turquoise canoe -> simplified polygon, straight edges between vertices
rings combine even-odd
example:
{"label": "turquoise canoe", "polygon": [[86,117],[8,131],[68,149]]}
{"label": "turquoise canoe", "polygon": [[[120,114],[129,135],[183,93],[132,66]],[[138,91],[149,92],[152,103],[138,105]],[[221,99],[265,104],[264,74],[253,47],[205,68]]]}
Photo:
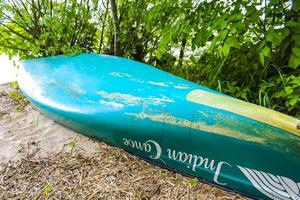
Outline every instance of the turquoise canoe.
{"label": "turquoise canoe", "polygon": [[242,101],[180,78],[145,64],[130,60],[113,56],[90,54],[82,54],[77,56],[59,56],[29,60],[22,62],[18,79],[20,87],[24,94],[43,114],[61,124],[87,136],[101,140],[107,143],[121,148],[152,163],[192,176],[230,190],[237,191],[243,194],[259,199],[300,199],[300,130],[296,129],[300,121],[294,118],[272,110]]}

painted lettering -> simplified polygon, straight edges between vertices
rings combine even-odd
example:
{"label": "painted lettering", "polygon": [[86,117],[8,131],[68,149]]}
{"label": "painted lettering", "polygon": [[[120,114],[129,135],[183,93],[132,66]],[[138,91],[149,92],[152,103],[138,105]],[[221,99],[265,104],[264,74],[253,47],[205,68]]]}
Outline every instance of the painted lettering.
{"label": "painted lettering", "polygon": [[202,156],[198,156],[194,155],[193,158],[195,159],[193,159],[194,161],[192,166],[192,170],[195,171],[196,171],[196,168],[202,166],[204,166],[204,168],[209,169],[213,171],[215,169],[214,164],[214,160],[209,161],[208,158],[203,158]]}
{"label": "painted lettering", "polygon": [[216,171],[214,175],[214,179],[213,177],[214,182],[216,182],[216,183],[221,185],[225,185],[228,183],[222,183],[218,181],[218,178],[221,171],[222,167],[223,164],[228,165],[230,168],[231,166],[229,163],[225,162],[219,162],[217,166]]}
{"label": "painted lettering", "polygon": [[191,164],[193,156],[192,154],[188,154],[184,152],[178,151],[180,152],[176,152],[176,150],[167,149],[168,154],[168,158],[175,160],[179,160],[181,162],[189,162],[187,163]]}
{"label": "painted lettering", "polygon": [[154,155],[152,155],[148,156],[152,159],[159,159],[161,155],[162,151],[162,150],[159,144],[153,140],[149,140],[144,143],[139,141],[129,139],[125,138],[123,138],[123,144],[126,146],[139,150],[149,153],[154,153]]}
{"label": "painted lettering", "polygon": [[[229,163],[225,162],[220,162],[216,163],[215,160],[203,157],[204,156],[195,155],[193,154],[180,151],[177,151],[173,149],[168,149],[166,150],[167,156],[168,158],[175,161],[186,164],[187,168],[188,168],[195,172],[198,168],[207,169],[213,172],[214,172],[214,174],[213,181],[218,184],[221,185],[226,185],[227,183],[220,182],[218,179],[221,172],[223,166],[226,165],[230,167],[232,166]],[[126,138],[123,138],[123,144],[128,147],[132,148],[149,153],[149,158],[153,159],[154,160],[158,159],[162,161],[161,157],[162,151],[160,144],[153,140],[147,140],[146,142],[142,142]]]}

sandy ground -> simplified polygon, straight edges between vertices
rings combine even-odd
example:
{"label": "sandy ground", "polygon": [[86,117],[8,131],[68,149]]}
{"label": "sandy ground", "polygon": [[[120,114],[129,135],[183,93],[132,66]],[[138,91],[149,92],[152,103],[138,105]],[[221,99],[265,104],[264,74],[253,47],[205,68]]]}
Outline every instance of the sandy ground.
{"label": "sandy ground", "polygon": [[[98,151],[99,143],[77,133],[58,124],[42,115],[30,104],[18,111],[16,102],[6,95],[12,89],[7,85],[2,85],[0,88],[0,93],[2,89],[2,95],[0,97],[0,110],[2,114],[0,122],[0,163],[6,163],[9,161],[16,161],[29,154],[36,152],[35,155],[41,157],[46,157],[50,155],[54,155],[62,151],[74,150],[88,156]],[[71,148],[75,145],[76,148]]]}
{"label": "sandy ground", "polygon": [[16,81],[17,77],[17,67],[14,66],[19,64],[19,60],[18,57],[14,57],[11,59],[9,59],[9,57],[7,55],[3,54],[0,53],[0,84],[3,84],[9,82]]}
{"label": "sandy ground", "polygon": [[144,199],[246,199],[239,195],[219,189],[207,184],[201,183],[196,180],[160,168],[147,163],[117,148],[111,147],[103,143],[92,140],[60,125],[42,115],[30,104],[22,108],[6,94],[12,89],[7,85],[0,85],[0,199]]}

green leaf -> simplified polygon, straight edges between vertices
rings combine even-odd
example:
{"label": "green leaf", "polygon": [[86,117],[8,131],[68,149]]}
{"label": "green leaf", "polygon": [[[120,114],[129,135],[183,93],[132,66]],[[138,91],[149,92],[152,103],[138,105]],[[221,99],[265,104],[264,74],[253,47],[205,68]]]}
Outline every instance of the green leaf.
{"label": "green leaf", "polygon": [[279,2],[279,0],[271,0],[270,3],[272,5],[280,3]]}
{"label": "green leaf", "polygon": [[298,22],[292,21],[294,20],[289,20],[286,24],[286,26],[291,28],[294,33],[300,33],[300,23]]}
{"label": "green leaf", "polygon": [[226,40],[226,44],[227,44],[231,47],[240,48],[240,44],[236,38],[237,37],[230,37]]}
{"label": "green leaf", "polygon": [[73,140],[69,142],[68,145],[72,150],[76,145],[76,141]]}
{"label": "green leaf", "polygon": [[267,34],[266,39],[266,40],[271,42],[276,46],[280,45],[283,38],[284,38],[279,31],[275,32],[276,31],[272,28],[270,28]]}
{"label": "green leaf", "polygon": [[259,53],[259,58],[262,65],[264,65],[264,56],[262,52]]}
{"label": "green leaf", "polygon": [[295,77],[291,82],[297,85],[298,86],[300,86],[300,77]]}
{"label": "green leaf", "polygon": [[208,30],[202,30],[204,31],[200,31],[195,34],[194,43],[197,47],[202,46],[204,46],[211,36],[212,34],[212,32]]}
{"label": "green leaf", "polygon": [[281,39],[285,39],[289,34],[289,29],[285,27],[285,28],[282,29],[281,32],[283,38]]}
{"label": "green leaf", "polygon": [[45,197],[48,197],[49,195],[53,190],[53,184],[48,182],[47,183],[44,187],[44,193]]}
{"label": "green leaf", "polygon": [[226,28],[227,27],[227,23],[229,23],[223,19],[219,19],[215,24],[215,28],[218,30],[222,30]]}
{"label": "green leaf", "polygon": [[196,187],[199,183],[198,179],[194,178],[192,179],[190,179],[188,180],[188,184],[192,187]]}
{"label": "green leaf", "polygon": [[294,45],[296,46],[300,46],[300,34],[293,34],[292,37],[293,42],[294,40]]}
{"label": "green leaf", "polygon": [[161,58],[164,52],[165,51],[163,51],[159,49],[156,53],[156,56],[159,60]]}
{"label": "green leaf", "polygon": [[272,58],[271,57],[271,51],[269,47],[267,46],[265,46],[261,52],[259,54],[260,61],[263,66],[265,62],[263,61],[265,61],[264,57]]}
{"label": "green leaf", "polygon": [[296,13],[297,12],[300,10],[300,1],[299,0],[295,0],[294,2],[293,9]]}
{"label": "green leaf", "polygon": [[284,88],[287,95],[291,94],[292,92],[293,94],[293,88],[290,86],[288,86]]}
{"label": "green leaf", "polygon": [[14,81],[16,82],[10,82],[9,84],[11,88],[15,89],[19,89],[19,87],[18,82]]}
{"label": "green leaf", "polygon": [[239,22],[233,24],[231,28],[232,28],[232,31],[238,33],[242,32],[245,28],[245,24],[243,22],[239,21]]}
{"label": "green leaf", "polygon": [[219,49],[219,53],[221,57],[225,57],[229,54],[230,50],[231,47],[240,48],[240,44],[239,43],[235,37],[231,37],[227,38],[224,45]]}
{"label": "green leaf", "polygon": [[292,53],[296,56],[300,58],[300,48],[299,47],[295,47],[293,48],[292,49]]}
{"label": "green leaf", "polygon": [[162,39],[158,45],[158,48],[156,53],[156,57],[159,59],[161,58],[164,53],[165,50],[170,40],[170,39],[167,34],[166,36],[162,38]]}
{"label": "green leaf", "polygon": [[232,20],[237,20],[238,21],[242,20],[242,19],[244,16],[242,13],[236,12],[237,13],[232,16],[231,17]]}
{"label": "green leaf", "polygon": [[271,58],[271,52],[270,48],[266,46],[262,51],[263,55],[266,57]]}
{"label": "green leaf", "polygon": [[289,105],[291,106],[295,106],[297,104],[298,100],[297,98],[292,98],[294,99],[290,99],[288,102]]}
{"label": "green leaf", "polygon": [[221,31],[218,36],[220,39],[220,40],[224,40],[226,37],[228,33],[228,30],[226,29],[222,31]]}
{"label": "green leaf", "polygon": [[222,45],[224,46],[219,49],[219,53],[221,57],[225,57],[229,54],[230,48],[230,46],[229,45],[225,43],[226,44]]}
{"label": "green leaf", "polygon": [[296,22],[292,20],[289,20],[286,24],[287,27],[296,27],[300,25]]}
{"label": "green leaf", "polygon": [[290,57],[288,65],[293,68],[296,69],[300,64],[300,58],[294,54],[292,53],[291,57]]}

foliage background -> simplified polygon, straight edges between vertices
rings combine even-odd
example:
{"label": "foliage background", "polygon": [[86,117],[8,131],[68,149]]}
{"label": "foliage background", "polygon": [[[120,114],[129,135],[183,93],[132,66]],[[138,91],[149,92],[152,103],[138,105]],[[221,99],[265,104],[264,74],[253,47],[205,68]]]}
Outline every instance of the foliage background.
{"label": "foliage background", "polygon": [[300,118],[300,1],[284,0],[230,0],[226,1],[212,0],[107,0],[0,0],[0,53],[5,53],[10,56],[19,55],[21,59],[25,59],[63,54],[76,54],[82,52],[113,54],[147,63],[192,81],[247,101],[280,111]]}

